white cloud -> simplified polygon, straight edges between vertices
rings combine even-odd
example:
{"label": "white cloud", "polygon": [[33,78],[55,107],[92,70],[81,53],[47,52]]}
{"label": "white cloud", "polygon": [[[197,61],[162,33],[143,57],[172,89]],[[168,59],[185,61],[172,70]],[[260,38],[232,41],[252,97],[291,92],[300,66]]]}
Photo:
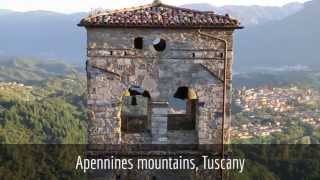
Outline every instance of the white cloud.
{"label": "white cloud", "polygon": [[[20,0],[0,0],[0,9],[8,9],[21,11],[40,10],[48,10],[68,13],[75,12],[84,11],[88,11],[91,9],[99,8],[110,9],[128,7],[150,3],[154,0],[30,0],[26,1]],[[258,5],[279,6],[283,5],[287,3],[299,1],[300,2],[304,2],[308,0],[197,0],[199,1],[191,0],[162,0],[162,2],[169,4],[175,5],[179,5],[193,3],[207,3],[218,6],[229,4],[236,5]]]}

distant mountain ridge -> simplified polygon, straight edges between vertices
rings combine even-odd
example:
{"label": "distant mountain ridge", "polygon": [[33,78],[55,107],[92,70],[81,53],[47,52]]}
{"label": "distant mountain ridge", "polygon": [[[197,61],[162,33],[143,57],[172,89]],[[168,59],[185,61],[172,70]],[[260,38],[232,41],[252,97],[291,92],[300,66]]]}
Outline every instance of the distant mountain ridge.
{"label": "distant mountain ridge", "polygon": [[305,3],[304,9],[280,21],[274,21],[260,26],[248,28],[237,32],[235,44],[235,56],[236,54],[235,65],[236,69],[242,69],[249,70],[255,67],[269,67],[294,66],[299,65],[308,66],[314,69],[320,69],[320,58],[318,54],[319,50],[320,38],[319,34],[320,30],[320,22],[318,19],[320,16],[320,1],[315,0]]}
{"label": "distant mountain ridge", "polygon": [[[317,54],[318,50],[320,26],[317,17],[320,17],[320,1],[316,0],[302,4],[296,3],[287,5],[282,7],[249,7],[227,6],[214,10],[216,12],[220,14],[227,13],[233,9],[231,16],[237,16],[237,13],[246,15],[254,19],[246,19],[247,23],[258,21],[258,25],[246,26],[244,22],[245,29],[236,32],[235,41],[235,70],[248,70],[258,67],[266,67],[295,66],[300,65],[314,67],[320,67],[320,62]],[[65,14],[43,11],[34,11],[22,13],[5,10],[0,10],[0,46],[0,56],[30,57],[34,57],[38,59],[61,60],[67,63],[78,64],[85,64],[86,54],[86,34],[85,29],[77,26],[81,18],[85,17],[87,13]],[[208,6],[204,9],[194,4],[192,9],[212,10],[212,7]],[[265,18],[263,20],[259,20],[260,16]],[[281,9],[281,15],[277,16]],[[299,10],[303,5],[304,9]],[[281,16],[283,20],[278,20]],[[267,19],[277,18],[272,20]]]}
{"label": "distant mountain ridge", "polygon": [[31,11],[29,12],[13,12],[0,15],[0,27],[1,31],[0,38],[0,42],[6,42],[4,43],[0,43],[0,55],[6,56],[29,57],[33,58],[34,57],[43,59],[64,60],[69,63],[79,64],[79,63],[83,64],[85,58],[86,38],[84,29],[77,27],[77,24],[87,13],[78,13],[69,15],[47,11]]}
{"label": "distant mountain ridge", "polygon": [[182,7],[200,10],[207,11],[213,11],[217,13],[218,14],[228,14],[234,17],[239,19],[243,25],[248,26],[258,25],[263,24],[267,22],[276,20],[280,20],[293,14],[303,9],[303,4],[301,3],[290,3],[285,5],[281,7],[265,6],[238,6],[228,5],[219,7],[211,5],[212,4],[202,3],[194,3],[192,4],[186,4],[182,6]]}

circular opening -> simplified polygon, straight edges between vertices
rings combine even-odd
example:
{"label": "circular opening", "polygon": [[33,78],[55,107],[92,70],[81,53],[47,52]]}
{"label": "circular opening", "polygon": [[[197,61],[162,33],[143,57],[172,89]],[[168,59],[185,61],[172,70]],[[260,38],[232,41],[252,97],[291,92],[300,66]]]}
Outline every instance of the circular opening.
{"label": "circular opening", "polygon": [[165,50],[166,46],[166,41],[163,39],[158,38],[153,41],[153,45],[155,49],[155,50],[160,52]]}

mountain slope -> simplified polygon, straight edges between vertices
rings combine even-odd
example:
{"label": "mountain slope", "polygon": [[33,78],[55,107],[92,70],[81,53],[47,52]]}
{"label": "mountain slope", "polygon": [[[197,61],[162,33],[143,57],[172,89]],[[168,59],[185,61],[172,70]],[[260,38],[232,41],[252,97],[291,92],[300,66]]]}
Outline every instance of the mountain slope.
{"label": "mountain slope", "polygon": [[[316,52],[316,45],[312,44],[319,42],[319,36],[316,35],[319,31],[319,23],[312,19],[319,17],[318,8],[319,10],[318,2],[314,1],[306,4],[306,8],[280,21],[274,21],[274,19],[280,19],[299,10],[304,5],[298,4],[289,4],[280,8],[274,7],[266,7],[252,6],[248,7],[240,6],[234,6],[214,7],[204,4],[198,4],[186,5],[194,9],[213,10],[219,13],[229,13],[233,16],[239,16],[244,25],[249,24],[269,22],[262,25],[254,26],[248,26],[243,30],[237,31],[236,38],[235,66],[236,70],[243,69],[249,69],[253,66],[290,65],[302,64],[303,65],[313,65],[318,63],[314,52]],[[83,65],[85,61],[86,39],[85,29],[76,26],[82,17],[86,16],[86,13],[79,13],[69,15],[45,11],[33,11],[25,13],[15,12],[0,15],[0,43],[0,56],[33,57],[41,59],[47,59],[62,60],[68,63],[81,64]]]}
{"label": "mountain slope", "polygon": [[[45,59],[63,60],[67,63],[84,64],[86,44],[86,38],[85,29],[76,26],[80,19],[87,15],[84,13],[79,13],[70,15],[45,11],[17,12],[6,10],[0,10],[0,27],[1,31],[0,36],[0,55],[22,57],[27,57]],[[300,9],[302,4],[291,5],[290,8],[279,8],[276,10],[270,10],[274,8],[266,8],[266,13],[261,13],[264,7],[227,6],[223,7],[211,7],[210,5],[202,4],[192,4],[184,6],[195,9],[213,10],[223,14],[225,13],[229,13],[234,16],[239,16],[244,25],[261,23],[264,21],[282,17],[287,14],[292,13]]]}
{"label": "mountain slope", "polygon": [[271,22],[261,26],[249,28],[238,32],[236,38],[236,56],[235,65],[236,69],[252,69],[252,67],[262,66],[270,66],[274,67],[285,66],[306,65],[315,68],[319,68],[320,66],[319,57],[317,52],[319,51],[320,37],[318,35],[320,31],[320,23],[317,19],[320,15],[320,1],[315,0],[306,3],[303,10],[281,21]]}
{"label": "mountain slope", "polygon": [[290,3],[286,5],[281,7],[263,6],[234,6],[230,5],[219,7],[213,6],[209,4],[203,3],[196,3],[192,4],[187,4],[182,6],[182,7],[201,10],[206,11],[213,11],[219,14],[229,14],[239,19],[243,25],[248,26],[263,24],[267,22],[276,20],[280,20],[299,11],[303,9],[303,4],[299,3]]}
{"label": "mountain slope", "polygon": [[53,77],[68,76],[74,75],[83,74],[84,70],[80,67],[65,64],[60,62],[50,61],[45,62],[38,60],[25,59],[7,58],[0,58],[0,81],[13,81],[25,83],[30,83],[39,82]]}
{"label": "mountain slope", "polygon": [[83,63],[85,54],[85,30],[76,26],[80,19],[85,16],[85,13],[81,13],[68,15],[44,11],[33,11],[24,13],[17,12],[1,15],[0,16],[0,27],[1,31],[0,38],[0,42],[6,42],[4,43],[0,43],[0,55],[16,56],[35,57],[49,59],[59,59],[68,60],[68,63]]}

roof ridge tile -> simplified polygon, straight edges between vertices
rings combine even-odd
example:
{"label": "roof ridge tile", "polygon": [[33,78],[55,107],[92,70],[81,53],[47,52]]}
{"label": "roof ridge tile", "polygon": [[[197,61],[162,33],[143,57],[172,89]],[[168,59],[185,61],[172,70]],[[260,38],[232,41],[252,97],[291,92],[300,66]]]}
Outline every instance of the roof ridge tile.
{"label": "roof ridge tile", "polygon": [[238,20],[231,18],[228,14],[224,15],[218,15],[211,11],[202,11],[190,9],[183,8],[164,4],[156,0],[152,4],[148,4],[140,6],[109,11],[101,12],[89,16],[81,20],[78,26],[94,26],[117,27],[153,27],[157,28],[166,27],[172,27],[195,28],[199,27],[203,28],[207,27],[208,28],[232,28],[234,29],[241,28],[240,23]]}

